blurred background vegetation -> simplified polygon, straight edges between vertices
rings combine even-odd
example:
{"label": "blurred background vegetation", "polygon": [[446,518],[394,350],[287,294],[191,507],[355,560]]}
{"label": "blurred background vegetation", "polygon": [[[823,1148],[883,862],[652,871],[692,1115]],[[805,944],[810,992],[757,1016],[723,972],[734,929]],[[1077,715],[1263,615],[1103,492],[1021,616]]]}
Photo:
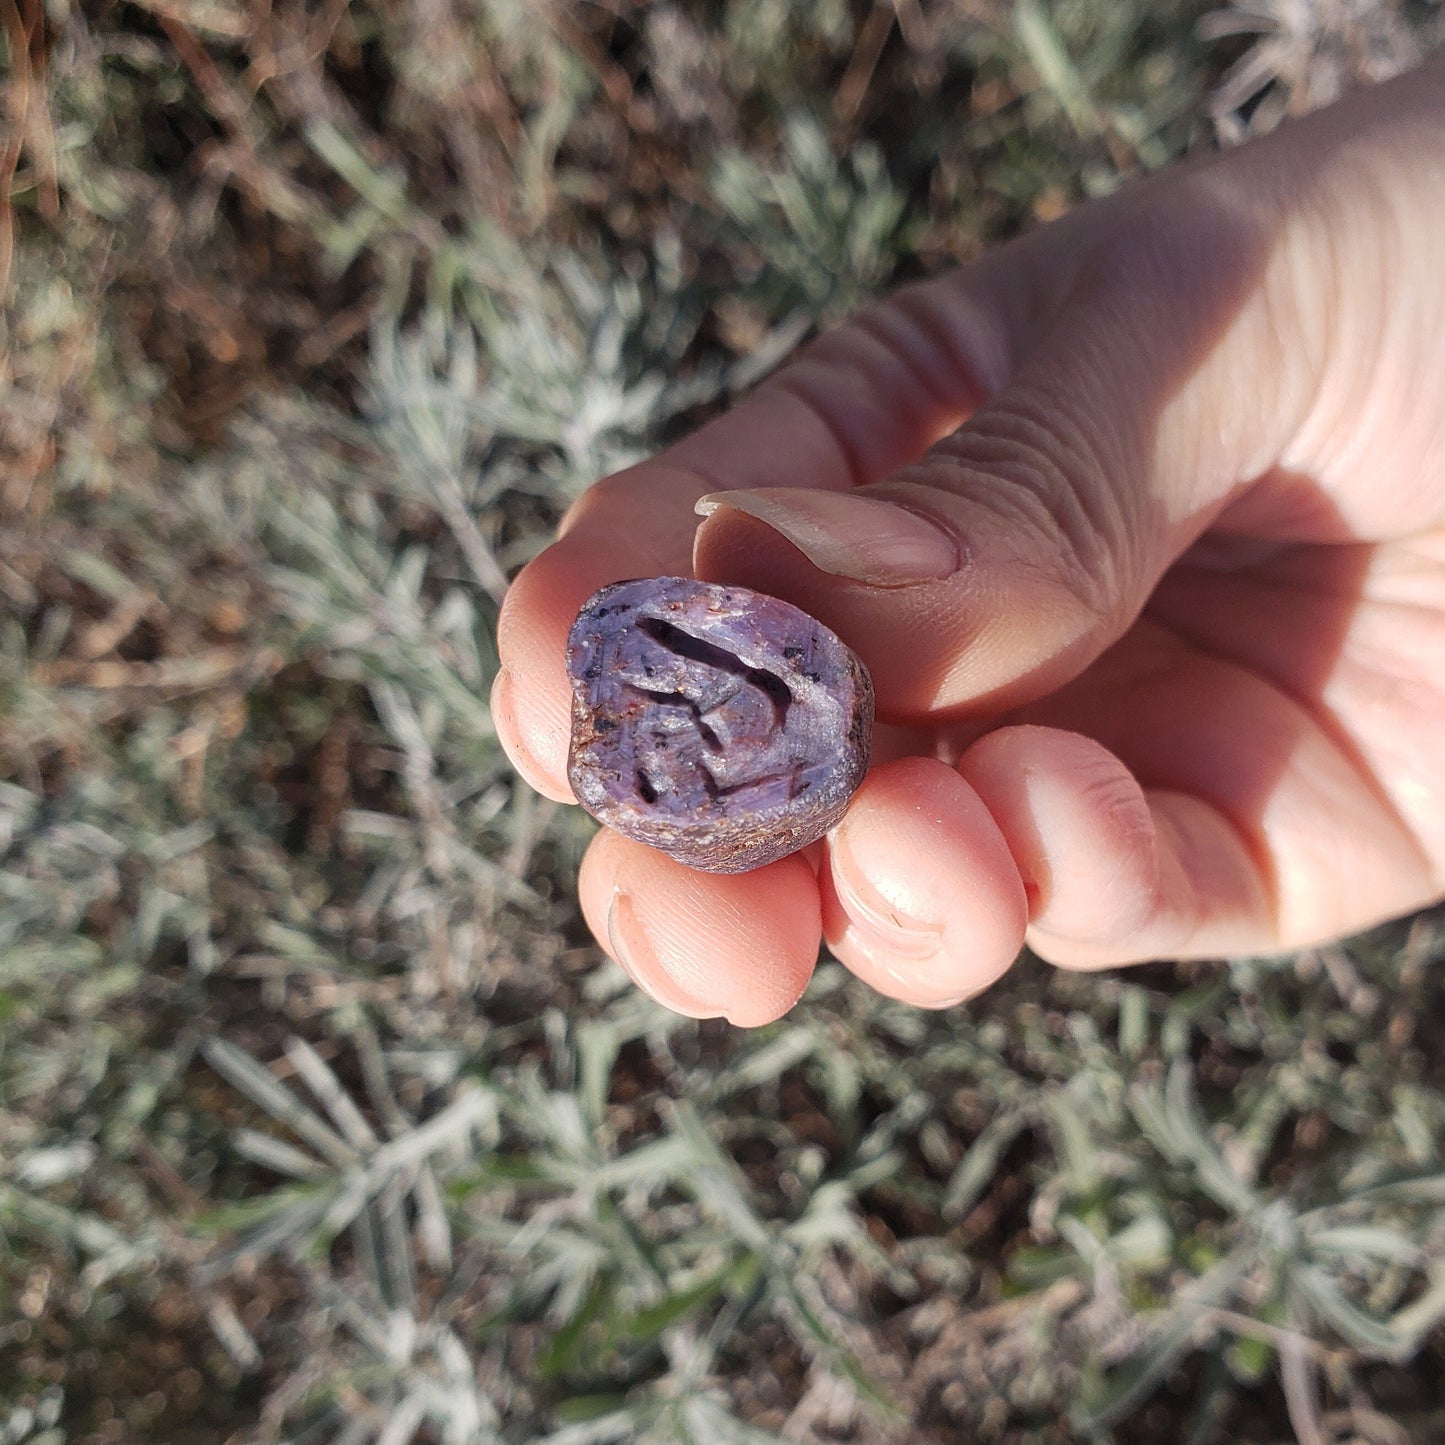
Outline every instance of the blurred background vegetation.
{"label": "blurred background vegetation", "polygon": [[934,1016],[877,1000],[828,963],[791,1017],[751,1034],[677,1019],[640,998],[591,946],[573,908],[572,876],[590,825],[516,782],[487,713],[497,599],[578,490],[722,407],[812,331],[897,279],[932,271],[1193,148],[1228,144],[1413,62],[1442,30],[1435,7],[1384,0],[1262,0],[1208,13],[1184,0],[311,0],[0,0],[0,1226],[0,1443],[28,1442],[957,1442],[1423,1442],[1445,1439],[1444,918],[1429,915],[1302,957],[1063,977],[1027,960],[984,1000]]}

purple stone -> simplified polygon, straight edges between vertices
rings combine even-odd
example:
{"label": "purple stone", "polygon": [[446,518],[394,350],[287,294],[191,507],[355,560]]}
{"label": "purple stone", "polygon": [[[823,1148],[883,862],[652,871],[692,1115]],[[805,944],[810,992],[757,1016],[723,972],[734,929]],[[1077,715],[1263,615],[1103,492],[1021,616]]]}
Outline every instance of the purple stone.
{"label": "purple stone", "polygon": [[815,841],[839,820],[868,766],[873,716],[873,688],[866,667],[836,635],[792,604],[747,589],[666,576],[604,586],[584,605],[568,636],[567,665],[574,692],[568,778],[583,807],[602,823],[695,868],[718,873],[742,872],[782,858]]}

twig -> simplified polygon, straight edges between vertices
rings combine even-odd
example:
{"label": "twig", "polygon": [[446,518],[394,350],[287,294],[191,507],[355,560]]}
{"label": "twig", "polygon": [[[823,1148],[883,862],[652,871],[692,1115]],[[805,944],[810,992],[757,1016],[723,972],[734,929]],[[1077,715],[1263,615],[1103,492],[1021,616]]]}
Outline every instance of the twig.
{"label": "twig", "polygon": [[508,588],[507,577],[467,506],[460,483],[451,469],[447,468],[437,478],[436,493],[442,515],[454,537],[474,578],[493,600],[500,604]]}
{"label": "twig", "polygon": [[1311,1360],[1303,1345],[1304,1337],[1290,1330],[1279,1343],[1281,1382],[1290,1420],[1299,1445],[1336,1445],[1333,1434],[1327,1431],[1320,1417]]}
{"label": "twig", "polygon": [[1205,1310],[1202,1315],[1203,1321],[1226,1329],[1239,1336],[1254,1339],[1273,1345],[1282,1352],[1287,1343],[1318,1363],[1323,1364],[1339,1358],[1341,1352],[1333,1351],[1300,1332],[1277,1326],[1225,1308],[1214,1307]]}
{"label": "twig", "polygon": [[288,224],[302,224],[316,219],[319,210],[316,200],[285,175],[263,162],[250,106],[235,94],[208,51],[166,0],[139,0],[161,27],[207,103],[229,135],[231,144],[213,146],[202,164],[202,171],[214,170],[220,163],[227,174],[236,176],[255,203]]}
{"label": "twig", "polygon": [[189,691],[201,691],[246,675],[262,678],[276,671],[281,661],[274,653],[237,646],[218,646],[194,654],[148,661],[58,659],[34,662],[29,669],[31,680],[43,686],[69,686],[103,690],[134,688]]}
{"label": "twig", "polygon": [[840,121],[849,122],[854,118],[865,96],[897,16],[893,5],[876,0],[860,29],[851,58],[837,89],[834,105],[835,114]]}
{"label": "twig", "polygon": [[[0,24],[4,27],[11,55],[12,79],[6,95],[10,123],[8,135],[0,146],[0,302],[8,296],[14,252],[14,219],[12,202],[15,177],[27,132],[33,130],[31,101],[36,89],[34,85],[34,47],[44,21],[32,1],[26,7],[34,12],[29,20],[22,16],[15,0],[0,0]],[[49,220],[59,207],[53,171],[48,179],[42,174],[40,178],[41,211]]]}

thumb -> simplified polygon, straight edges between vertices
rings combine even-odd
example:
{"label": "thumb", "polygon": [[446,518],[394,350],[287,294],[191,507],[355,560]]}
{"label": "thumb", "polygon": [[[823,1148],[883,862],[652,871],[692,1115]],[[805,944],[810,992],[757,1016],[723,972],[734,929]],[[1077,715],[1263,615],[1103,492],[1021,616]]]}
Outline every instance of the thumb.
{"label": "thumb", "polygon": [[[882,714],[896,721],[1015,706],[1049,692],[1081,671],[1130,626],[1169,565],[1253,484],[1268,484],[1324,389],[1316,314],[1330,311],[1332,247],[1318,236],[1319,200],[1288,166],[1289,148],[1256,156],[1239,153],[1158,180],[1110,205],[1109,224],[1086,231],[1087,253],[1059,256],[1074,278],[1047,323],[997,349],[1016,358],[1012,372],[966,423],[916,462],[871,485],[833,492],[773,486],[703,496],[693,561],[699,577],[747,584],[795,601],[843,635],[872,669]],[[992,271],[989,288],[1036,286],[1036,257],[1026,269]],[[993,315],[1030,317],[1031,307],[994,297]],[[1250,504],[1251,527],[1272,509]],[[1060,227],[1061,245],[1080,238]]]}

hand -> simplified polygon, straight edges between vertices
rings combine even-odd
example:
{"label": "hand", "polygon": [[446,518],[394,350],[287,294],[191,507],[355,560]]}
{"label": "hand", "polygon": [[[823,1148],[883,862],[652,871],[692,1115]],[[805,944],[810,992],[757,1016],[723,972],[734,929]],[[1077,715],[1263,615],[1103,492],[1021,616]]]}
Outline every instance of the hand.
{"label": "hand", "polygon": [[836,629],[872,668],[882,721],[876,765],[826,843],[741,877],[703,876],[605,829],[589,848],[580,877],[581,906],[601,943],[654,997],[683,1012],[757,1025],[785,1013],[807,984],[822,933],[838,959],[886,995],[937,1007],[978,993],[1005,971],[1023,943],[1062,967],[1285,950],[1339,936],[1441,898],[1445,873],[1445,65],[1440,61],[1233,152],[1182,165],[1029,235],[965,269],[904,290],[817,341],[733,411],[653,460],[599,482],[568,513],[556,542],[517,577],[502,612],[495,717],[516,767],[546,796],[568,801],[565,633],[584,599],[608,580],[684,572],[784,596]]}

